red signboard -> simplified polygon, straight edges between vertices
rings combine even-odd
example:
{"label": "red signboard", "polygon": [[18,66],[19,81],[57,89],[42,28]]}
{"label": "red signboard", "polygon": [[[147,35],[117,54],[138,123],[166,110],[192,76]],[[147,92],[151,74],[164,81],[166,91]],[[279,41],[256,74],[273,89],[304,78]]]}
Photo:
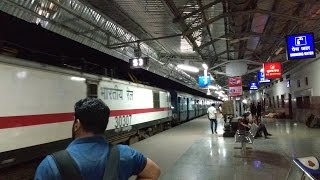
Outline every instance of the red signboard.
{"label": "red signboard", "polygon": [[242,94],[242,82],[241,77],[229,77],[228,81],[229,91],[229,96],[241,96]]}
{"label": "red signboard", "polygon": [[264,63],[264,70],[265,78],[270,79],[281,78],[282,76],[282,64],[279,62],[272,62],[270,63]]}
{"label": "red signboard", "polygon": [[242,82],[241,77],[229,77],[228,82],[228,86],[230,87],[234,87],[241,86],[242,88]]}

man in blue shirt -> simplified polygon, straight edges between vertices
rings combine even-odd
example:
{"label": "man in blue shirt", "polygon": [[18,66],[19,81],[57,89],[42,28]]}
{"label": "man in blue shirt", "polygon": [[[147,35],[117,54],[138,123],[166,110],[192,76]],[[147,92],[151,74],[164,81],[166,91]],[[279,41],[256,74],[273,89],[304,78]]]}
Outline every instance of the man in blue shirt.
{"label": "man in blue shirt", "polygon": [[[94,98],[87,98],[79,101],[75,104],[75,120],[72,129],[72,136],[73,140],[66,150],[70,155],[77,165],[80,171],[82,179],[89,180],[102,180],[105,169],[106,161],[109,151],[109,146],[104,137],[104,132],[108,123],[110,113],[110,109],[106,106],[102,100]],[[132,176],[137,174],[137,179],[151,179],[149,180],[157,179],[160,175],[160,169],[154,162],[136,150],[128,146],[122,145],[117,145],[120,154],[119,180],[126,180]],[[63,180],[53,158],[49,154],[41,163],[38,167],[35,176],[35,180]]]}

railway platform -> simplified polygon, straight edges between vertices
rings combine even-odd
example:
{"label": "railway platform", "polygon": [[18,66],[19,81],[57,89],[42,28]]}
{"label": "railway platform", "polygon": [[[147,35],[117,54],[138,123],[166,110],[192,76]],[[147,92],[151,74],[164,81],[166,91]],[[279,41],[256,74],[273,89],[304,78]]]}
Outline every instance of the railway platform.
{"label": "railway platform", "polygon": [[219,121],[218,134],[212,134],[209,126],[209,122],[205,116],[194,120],[171,129],[131,145],[158,163],[162,170],[161,179],[170,180],[168,179],[201,180],[218,179],[229,180],[233,179],[240,180],[250,179],[265,180],[281,180],[286,179],[293,158],[297,157],[316,156],[320,147],[319,130],[307,128],[304,124],[295,122],[288,120],[264,119],[269,132],[273,134],[269,139],[257,138],[252,145],[247,145],[252,149],[248,149],[244,155],[239,148],[241,144],[235,142],[234,138],[230,137],[222,137],[223,129],[223,120]]}

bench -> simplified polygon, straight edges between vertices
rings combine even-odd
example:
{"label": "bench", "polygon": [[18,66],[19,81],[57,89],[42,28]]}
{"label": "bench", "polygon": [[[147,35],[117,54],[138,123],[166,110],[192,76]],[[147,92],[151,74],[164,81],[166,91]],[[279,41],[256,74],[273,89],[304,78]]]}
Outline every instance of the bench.
{"label": "bench", "polygon": [[241,143],[241,148],[243,153],[247,152],[246,151],[246,144],[253,144],[254,140],[254,136],[255,136],[258,130],[258,126],[257,125],[253,123],[251,126],[250,130],[249,131],[237,130],[235,134],[235,142],[240,143]]}

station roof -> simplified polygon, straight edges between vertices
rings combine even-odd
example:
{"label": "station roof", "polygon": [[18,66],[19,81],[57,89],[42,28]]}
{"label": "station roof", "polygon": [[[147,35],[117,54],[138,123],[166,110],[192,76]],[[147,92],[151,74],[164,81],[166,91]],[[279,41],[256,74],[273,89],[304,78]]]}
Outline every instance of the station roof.
{"label": "station roof", "polygon": [[245,84],[254,79],[257,71],[261,69],[263,62],[279,61],[283,62],[283,71],[285,72],[297,65],[301,61],[288,61],[286,57],[286,47],[285,35],[304,32],[313,32],[316,40],[316,49],[320,48],[318,44],[320,23],[320,2],[313,0],[192,0],[111,0],[105,1],[93,0],[4,0],[0,2],[0,10],[30,22],[36,23],[49,30],[79,42],[120,59],[127,61],[134,56],[134,51],[140,47],[143,56],[150,57],[150,65],[147,69],[152,72],[177,81],[197,89],[197,74],[190,73],[177,68],[177,64],[188,63],[201,69],[203,62],[209,66],[209,72],[214,75],[216,83],[227,89],[226,62],[231,62],[237,60],[247,62],[248,66],[247,74],[243,76]]}

